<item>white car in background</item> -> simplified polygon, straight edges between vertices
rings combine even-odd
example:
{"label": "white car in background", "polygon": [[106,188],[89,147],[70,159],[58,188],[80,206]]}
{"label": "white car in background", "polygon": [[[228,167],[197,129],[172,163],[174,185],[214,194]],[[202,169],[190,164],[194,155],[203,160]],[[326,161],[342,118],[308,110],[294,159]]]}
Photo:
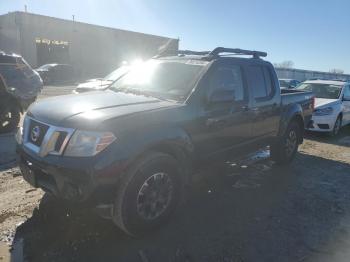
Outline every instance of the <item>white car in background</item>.
{"label": "white car in background", "polygon": [[293,89],[297,87],[301,82],[297,80],[293,79],[279,79],[280,87],[282,89]]}
{"label": "white car in background", "polygon": [[326,132],[332,135],[338,135],[340,128],[350,123],[350,83],[342,81],[312,80],[314,81],[306,81],[300,84],[297,88],[299,90],[312,91],[316,97],[315,102],[315,109],[312,117],[306,129],[311,131]]}

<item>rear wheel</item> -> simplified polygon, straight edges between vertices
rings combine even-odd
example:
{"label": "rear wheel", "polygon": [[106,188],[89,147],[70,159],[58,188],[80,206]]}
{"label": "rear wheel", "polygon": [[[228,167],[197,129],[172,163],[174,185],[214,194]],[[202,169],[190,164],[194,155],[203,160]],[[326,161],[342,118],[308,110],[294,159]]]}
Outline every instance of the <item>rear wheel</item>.
{"label": "rear wheel", "polygon": [[270,150],[272,159],[278,164],[287,164],[291,162],[294,158],[298,149],[299,143],[301,139],[301,128],[299,124],[295,121],[294,121],[289,124],[289,125],[284,135],[277,142],[272,145],[271,144]]}
{"label": "rear wheel", "polygon": [[2,112],[0,112],[0,133],[5,133],[13,131],[18,125],[18,124],[20,120],[20,108],[15,104],[9,104],[5,106]]}
{"label": "rear wheel", "polygon": [[176,206],[180,198],[181,182],[179,164],[174,158],[167,154],[155,152],[151,152],[140,160],[121,181],[114,205],[113,216],[113,222],[128,234],[136,236],[156,227],[162,224],[169,216]]}

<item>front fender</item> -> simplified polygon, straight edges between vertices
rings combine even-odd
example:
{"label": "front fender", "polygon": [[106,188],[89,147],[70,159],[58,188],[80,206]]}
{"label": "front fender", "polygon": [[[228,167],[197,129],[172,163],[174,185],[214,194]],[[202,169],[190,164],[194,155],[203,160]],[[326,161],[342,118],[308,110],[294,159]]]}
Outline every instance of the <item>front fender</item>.
{"label": "front fender", "polygon": [[134,143],[133,158],[132,156],[131,161],[141,155],[148,151],[153,150],[165,150],[170,149],[168,150],[174,149],[173,153],[176,154],[181,152],[188,157],[193,155],[194,150],[194,146],[190,137],[185,130],[178,127],[169,127],[167,128],[163,128],[156,131],[151,132],[143,134],[142,141],[141,143],[137,144]]}

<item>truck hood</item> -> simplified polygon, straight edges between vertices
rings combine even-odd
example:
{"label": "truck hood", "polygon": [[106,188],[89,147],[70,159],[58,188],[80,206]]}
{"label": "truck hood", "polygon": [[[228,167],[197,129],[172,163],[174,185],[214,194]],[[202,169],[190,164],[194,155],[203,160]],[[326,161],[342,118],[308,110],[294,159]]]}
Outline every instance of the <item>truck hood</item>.
{"label": "truck hood", "polygon": [[93,80],[92,80],[82,83],[77,86],[77,89],[95,89],[108,87],[112,82],[112,81],[105,80],[99,79],[95,79]]}
{"label": "truck hood", "polygon": [[152,97],[127,93],[108,91],[97,91],[76,95],[67,95],[44,99],[33,104],[29,109],[27,114],[37,120],[50,124],[64,127],[79,128],[96,129],[106,120],[130,114],[152,110],[178,105],[176,102],[171,102],[162,100]]}
{"label": "truck hood", "polygon": [[315,101],[315,108],[319,108],[329,106],[331,106],[338,103],[340,101],[337,99],[332,99],[320,98],[316,98]]}

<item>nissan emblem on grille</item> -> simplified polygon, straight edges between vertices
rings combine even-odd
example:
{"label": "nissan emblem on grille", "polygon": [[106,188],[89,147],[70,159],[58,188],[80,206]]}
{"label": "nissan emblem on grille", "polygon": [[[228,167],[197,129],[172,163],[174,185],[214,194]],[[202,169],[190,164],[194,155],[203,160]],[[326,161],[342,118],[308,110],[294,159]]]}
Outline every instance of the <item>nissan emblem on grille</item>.
{"label": "nissan emblem on grille", "polygon": [[39,126],[35,126],[31,131],[31,140],[34,142],[36,142],[40,136],[40,130]]}

